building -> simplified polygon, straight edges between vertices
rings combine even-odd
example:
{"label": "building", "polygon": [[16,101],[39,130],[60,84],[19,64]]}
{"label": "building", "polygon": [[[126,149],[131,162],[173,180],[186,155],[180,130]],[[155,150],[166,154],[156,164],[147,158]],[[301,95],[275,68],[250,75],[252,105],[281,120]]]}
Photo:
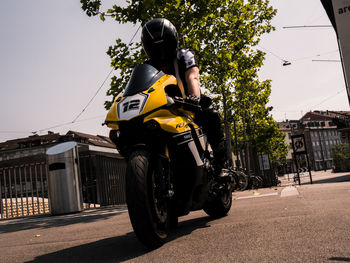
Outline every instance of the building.
{"label": "building", "polygon": [[9,140],[5,142],[0,143],[0,162],[10,160],[24,158],[28,158],[36,156],[42,156],[46,154],[46,150],[51,147],[59,143],[70,141],[76,141],[79,147],[79,151],[101,152],[105,153],[118,154],[118,152],[115,147],[111,140],[107,137],[98,135],[92,135],[73,131],[69,131],[67,134],[63,135],[56,133],[49,132],[45,135],[34,135],[24,138]]}
{"label": "building", "polygon": [[286,162],[285,167],[284,167],[282,172],[285,173],[291,173],[295,171],[295,165],[293,161],[293,157],[292,142],[291,138],[293,131],[299,129],[300,125],[300,121],[298,120],[287,120],[283,122],[278,122],[278,124],[279,130],[285,133],[285,142],[289,147],[289,149],[286,158]]}
{"label": "building", "polygon": [[[286,133],[286,143],[290,145],[290,149],[287,158],[287,163],[292,163],[291,156],[292,158],[292,153],[291,136],[293,135],[304,134],[305,141],[311,168],[317,170],[329,169],[333,168],[332,149],[335,145],[346,143],[349,143],[349,139],[350,127],[346,125],[350,123],[350,112],[340,111],[313,111],[305,114],[300,120],[294,121],[287,121],[278,123],[280,130]],[[302,167],[307,166],[305,158],[301,157],[299,165]]]}
{"label": "building", "polygon": [[300,119],[303,125],[302,129],[304,132],[307,148],[309,152],[309,156],[313,166],[314,170],[330,169],[333,167],[332,150],[334,146],[342,143],[341,138],[341,132],[338,131],[337,126],[334,121],[334,116],[325,111],[315,111],[313,112],[308,112]]}

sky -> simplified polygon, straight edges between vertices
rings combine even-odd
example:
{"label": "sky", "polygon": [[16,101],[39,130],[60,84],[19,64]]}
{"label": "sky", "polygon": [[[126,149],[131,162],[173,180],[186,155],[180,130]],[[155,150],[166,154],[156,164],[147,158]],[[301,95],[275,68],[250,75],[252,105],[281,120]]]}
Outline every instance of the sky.
{"label": "sky", "polygon": [[[106,52],[109,46],[114,44],[117,37],[121,38],[128,43],[137,31],[138,26],[122,25],[107,19],[103,22],[96,17],[89,17],[81,10],[80,0],[17,0],[3,2],[0,25],[0,142],[29,136],[35,133],[42,135],[50,131],[64,134],[70,130],[96,135],[108,135],[109,129],[102,125],[105,117],[104,101],[112,99],[106,95],[112,75],[109,58]],[[319,0],[271,0],[270,3],[278,12],[272,23],[277,29],[273,32],[263,36],[258,48],[266,52],[266,58],[259,74],[261,80],[270,79],[272,87],[269,106],[273,106],[272,116],[278,121],[286,119],[298,119],[309,110],[350,110],[346,93],[341,62],[318,62],[312,60],[339,60],[338,44],[333,28],[311,28],[289,29],[283,27],[313,25],[330,25],[329,20]],[[282,66],[284,60],[291,62],[289,66]],[[106,6],[110,6],[113,0],[105,0]],[[140,39],[139,31],[134,38]]]}

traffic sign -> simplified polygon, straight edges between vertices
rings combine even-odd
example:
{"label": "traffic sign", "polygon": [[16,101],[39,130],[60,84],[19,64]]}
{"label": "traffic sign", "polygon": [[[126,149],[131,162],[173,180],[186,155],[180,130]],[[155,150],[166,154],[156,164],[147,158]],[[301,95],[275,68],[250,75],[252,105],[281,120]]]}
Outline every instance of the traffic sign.
{"label": "traffic sign", "polygon": [[291,137],[292,141],[292,145],[294,153],[297,154],[305,154],[307,153],[305,141],[304,134],[299,134],[301,135],[292,135]]}

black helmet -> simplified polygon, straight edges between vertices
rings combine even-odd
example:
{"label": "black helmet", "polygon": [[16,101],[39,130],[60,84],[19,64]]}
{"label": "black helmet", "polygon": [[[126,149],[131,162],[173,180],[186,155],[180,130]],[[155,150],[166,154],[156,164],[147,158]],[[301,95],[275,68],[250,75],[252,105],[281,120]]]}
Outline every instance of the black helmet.
{"label": "black helmet", "polygon": [[157,18],[147,22],[144,26],[142,30],[141,37],[142,44],[144,49],[146,53],[150,59],[156,62],[161,63],[172,60],[176,54],[176,50],[178,47],[178,38],[176,29],[172,23],[168,20],[164,18]]}

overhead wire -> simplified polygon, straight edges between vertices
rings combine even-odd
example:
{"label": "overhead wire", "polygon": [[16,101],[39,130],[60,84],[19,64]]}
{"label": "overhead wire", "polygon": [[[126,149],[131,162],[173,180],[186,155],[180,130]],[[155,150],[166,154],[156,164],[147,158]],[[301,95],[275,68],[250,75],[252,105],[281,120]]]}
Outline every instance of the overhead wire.
{"label": "overhead wire", "polygon": [[[114,68],[112,68],[103,82],[93,96],[89,101],[85,107],[83,109],[72,122],[73,123],[79,118],[97,95],[102,88],[109,77],[114,70]],[[129,42],[128,45],[130,46],[132,42],[139,30],[141,26],[142,25],[140,25]]]}
{"label": "overhead wire", "polygon": [[339,50],[337,49],[332,51],[321,53],[316,55],[304,57],[299,58],[291,60],[291,61],[296,62],[294,61],[299,61],[308,59],[318,57],[324,55],[331,54],[337,52],[339,52]]}
{"label": "overhead wire", "polygon": [[[55,128],[57,128],[75,123],[76,123],[79,117],[84,113],[88,106],[89,106],[100,91],[104,85],[105,83],[109,78],[112,73],[115,69],[113,67],[110,72],[107,75],[107,76],[102,83],[95,93],[86,105],[82,110],[73,120],[73,121],[68,122],[56,125],[42,129],[32,132],[34,134]],[[141,24],[140,24],[137,29],[136,31],[130,40],[128,44],[130,46],[135,37],[139,31],[141,27]]]}
{"label": "overhead wire", "polygon": [[347,89],[342,88],[344,89],[338,91],[337,93],[330,96],[323,100],[319,103],[315,105],[312,107],[310,108],[313,109],[318,106],[322,104],[328,100],[332,98],[345,91]]}
{"label": "overhead wire", "polygon": [[324,55],[331,54],[340,51],[337,49],[335,50],[322,53],[310,56],[304,57],[293,59],[288,60],[284,59],[281,57],[277,55],[270,50],[267,49],[267,48],[260,46],[262,45],[256,45],[259,47],[268,53],[269,53],[277,58],[283,62],[289,61],[294,62],[308,59],[318,57]]}
{"label": "overhead wire", "polygon": [[301,26],[299,25],[297,26],[286,26],[282,28],[285,29],[294,29],[309,28],[332,28],[332,25],[301,25]]}
{"label": "overhead wire", "polygon": [[314,62],[341,62],[341,60],[333,60],[327,59],[329,60],[311,60]]}
{"label": "overhead wire", "polygon": [[262,45],[256,45],[268,53],[274,56],[283,62],[284,62],[288,61],[284,59],[277,55],[271,51],[261,46]]}
{"label": "overhead wire", "polygon": [[111,74],[114,70],[114,68],[112,68],[112,69],[108,74],[107,76],[98,89],[93,96],[89,101],[85,107],[83,109],[76,117],[72,122],[71,120],[71,123],[75,123],[77,120],[84,112],[91,103],[93,100],[97,95],[104,85],[105,83],[109,78]]}
{"label": "overhead wire", "polygon": [[[343,88],[343,89],[336,92],[336,93],[329,96],[317,104],[312,107],[308,110],[315,110],[316,107],[331,99],[336,96],[345,91],[346,89]],[[279,113],[284,112],[284,113],[291,112],[298,112],[302,111],[302,112],[305,110],[280,110],[276,111],[278,110],[273,110],[273,112],[281,112]]]}
{"label": "overhead wire", "polygon": [[[67,125],[71,125],[73,123],[71,122],[66,122],[68,123],[64,123],[57,125],[56,125],[43,129],[39,130],[36,132],[34,133],[39,133],[45,131],[45,130],[49,130],[55,128],[62,127]],[[100,118],[106,116],[104,115],[101,115],[97,116],[86,119],[79,120],[75,121],[75,123],[80,122],[82,122],[94,119]]]}

